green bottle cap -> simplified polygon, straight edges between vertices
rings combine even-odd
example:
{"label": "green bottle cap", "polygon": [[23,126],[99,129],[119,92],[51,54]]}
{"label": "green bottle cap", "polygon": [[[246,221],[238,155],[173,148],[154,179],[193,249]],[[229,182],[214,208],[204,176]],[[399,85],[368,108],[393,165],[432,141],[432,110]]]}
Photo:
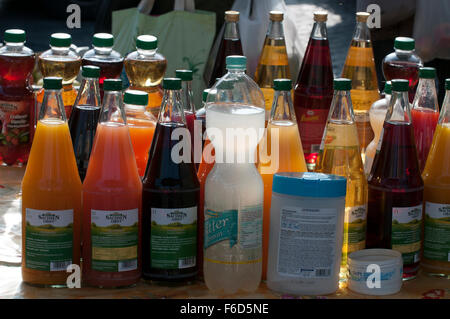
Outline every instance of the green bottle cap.
{"label": "green bottle cap", "polygon": [[392,81],[391,79],[392,87],[392,91],[401,92],[407,92],[409,89],[409,81],[404,79],[393,79]]}
{"label": "green bottle cap", "polygon": [[54,33],[51,35],[50,44],[53,47],[70,47],[72,40],[71,35],[67,33]]}
{"label": "green bottle cap", "polygon": [[26,40],[26,34],[24,30],[18,29],[9,29],[4,32],[4,42],[17,43],[24,43]]}
{"label": "green bottle cap", "polygon": [[237,55],[233,55],[231,56],[227,56],[226,59],[226,68],[229,69],[244,69],[246,68],[247,58],[244,56]]}
{"label": "green bottle cap", "polygon": [[82,76],[86,78],[99,78],[100,74],[100,68],[96,66],[88,65],[82,67]]}
{"label": "green bottle cap", "polygon": [[411,51],[412,50],[414,50],[415,46],[415,41],[413,38],[405,37],[396,37],[394,43],[394,47],[395,49]]}
{"label": "green bottle cap", "polygon": [[135,90],[126,90],[124,96],[124,103],[127,104],[137,105],[146,106],[148,103],[148,93],[143,91]]}
{"label": "green bottle cap", "polygon": [[176,77],[181,79],[183,81],[192,81],[193,79],[193,71],[191,70],[176,70]]}
{"label": "green bottle cap", "polygon": [[337,78],[333,80],[333,89],[336,90],[347,91],[351,90],[352,86],[352,82],[350,79],[344,78]]}
{"label": "green bottle cap", "polygon": [[[202,101],[205,102],[207,101],[207,99],[210,89],[205,89],[204,91],[203,89],[202,97]],[[448,80],[450,80],[449,78]]]}
{"label": "green bottle cap", "polygon": [[62,78],[60,77],[45,77],[43,80],[43,86],[45,90],[60,90],[62,87]]}
{"label": "green bottle cap", "polygon": [[389,94],[389,96],[392,92],[392,86],[391,81],[387,81],[385,84],[384,91],[385,94]]}
{"label": "green bottle cap", "polygon": [[432,67],[421,67],[419,70],[419,78],[434,79],[435,79],[436,75],[436,69]]}
{"label": "green bottle cap", "polygon": [[156,37],[152,35],[141,35],[137,37],[136,42],[136,46],[138,49],[147,50],[153,50],[157,48],[157,37]]}
{"label": "green bottle cap", "polygon": [[273,82],[274,90],[279,91],[290,91],[292,88],[292,81],[289,79],[275,79]]}
{"label": "green bottle cap", "polygon": [[113,47],[114,43],[114,37],[112,34],[106,33],[97,33],[93,35],[92,45],[95,47]]}
{"label": "green bottle cap", "polygon": [[445,81],[445,88],[446,90],[450,90],[450,78],[447,78]]}
{"label": "green bottle cap", "polygon": [[121,91],[122,89],[122,80],[120,79],[105,79],[103,85],[104,92],[105,91]]}
{"label": "green bottle cap", "polygon": [[163,81],[163,89],[174,90],[180,90],[181,88],[181,79],[179,78],[164,78]]}

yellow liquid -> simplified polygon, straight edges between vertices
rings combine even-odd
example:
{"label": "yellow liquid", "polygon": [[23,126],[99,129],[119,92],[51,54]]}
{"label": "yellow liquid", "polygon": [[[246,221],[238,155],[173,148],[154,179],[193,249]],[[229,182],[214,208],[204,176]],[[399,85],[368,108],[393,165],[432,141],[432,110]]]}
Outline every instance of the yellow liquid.
{"label": "yellow liquid", "polygon": [[62,77],[63,81],[63,85],[72,84],[75,79],[80,71],[81,63],[81,58],[75,59],[60,60],[56,60],[49,58],[45,58],[39,57],[38,62],[39,68],[43,76],[43,77],[47,77],[52,76]]}
{"label": "yellow liquid", "polygon": [[358,250],[364,249],[365,245],[366,219],[366,215],[368,196],[368,187],[359,150],[357,135],[357,129],[355,124],[340,124],[331,122],[327,124],[325,138],[318,157],[316,171],[322,173],[339,175],[347,178],[347,190],[345,202],[345,210],[346,214],[345,219],[341,266],[346,266],[348,254]]}
{"label": "yellow liquid", "polygon": [[[258,163],[258,170],[262,177],[264,185],[264,204],[263,227],[263,279],[266,278],[268,254],[269,235],[270,225],[270,211],[272,192],[273,175],[277,172],[306,172],[307,170],[300,137],[297,124],[289,121],[270,121],[267,127],[266,134],[260,145],[260,159]],[[272,143],[276,148],[272,150]]]}

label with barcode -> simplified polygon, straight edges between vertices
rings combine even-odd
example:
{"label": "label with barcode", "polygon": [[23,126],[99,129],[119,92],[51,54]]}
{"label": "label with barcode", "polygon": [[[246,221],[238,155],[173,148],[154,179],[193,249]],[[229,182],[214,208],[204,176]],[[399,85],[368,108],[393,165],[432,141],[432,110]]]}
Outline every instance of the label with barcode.
{"label": "label with barcode", "polygon": [[326,277],[330,276],[331,273],[331,269],[327,268],[328,269],[316,269],[315,272],[315,276],[318,277]]}
{"label": "label with barcode", "polygon": [[70,260],[66,260],[68,261],[54,261],[50,262],[50,271],[66,271],[68,266],[72,264],[72,261]]}
{"label": "label with barcode", "polygon": [[119,261],[118,264],[118,271],[121,272],[125,271],[136,270],[137,268],[137,259],[132,259],[134,260],[129,260]]}
{"label": "label with barcode", "polygon": [[194,256],[190,257],[184,258],[183,259],[179,259],[179,269],[194,267],[196,264],[196,257]]}

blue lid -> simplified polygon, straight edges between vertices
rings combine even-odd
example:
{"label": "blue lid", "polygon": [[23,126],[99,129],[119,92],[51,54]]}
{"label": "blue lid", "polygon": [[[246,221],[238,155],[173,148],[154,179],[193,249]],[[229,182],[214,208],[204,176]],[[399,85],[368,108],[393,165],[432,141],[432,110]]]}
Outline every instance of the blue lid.
{"label": "blue lid", "polygon": [[306,172],[302,173],[294,172],[288,173],[275,173],[273,180],[273,184],[272,191],[278,193],[287,195],[307,197],[341,197],[346,195],[346,187],[347,181],[344,177],[335,175],[319,173]]}

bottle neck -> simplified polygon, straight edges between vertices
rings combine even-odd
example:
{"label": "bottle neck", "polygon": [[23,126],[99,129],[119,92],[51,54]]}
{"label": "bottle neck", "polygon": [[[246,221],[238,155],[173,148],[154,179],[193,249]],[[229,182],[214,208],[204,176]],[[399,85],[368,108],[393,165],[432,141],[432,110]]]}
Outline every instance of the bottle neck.
{"label": "bottle neck", "polygon": [[229,73],[236,74],[245,74],[246,69],[242,68],[244,69],[232,68],[227,68],[227,70]]}
{"label": "bottle neck", "polygon": [[231,40],[238,40],[240,39],[240,35],[239,31],[238,24],[237,22],[226,22],[224,34],[224,39]]}
{"label": "bottle neck", "polygon": [[326,23],[324,22],[315,22],[313,26],[313,28],[310,37],[316,40],[326,40],[327,38],[327,32]]}
{"label": "bottle neck", "polygon": [[371,37],[370,36],[370,31],[368,27],[366,22],[357,22],[355,30],[353,36],[353,40],[360,41],[370,41]]}
{"label": "bottle neck", "polygon": [[112,51],[112,47],[95,47],[94,45],[94,51],[96,55],[106,56],[110,55]]}
{"label": "bottle neck", "polygon": [[39,120],[61,121],[67,122],[66,115],[62,98],[61,94],[61,90],[45,89],[44,94],[43,100],[39,114]]}
{"label": "bottle neck", "polygon": [[446,90],[445,96],[442,104],[442,108],[440,113],[439,122],[437,123],[441,124],[448,123],[450,122],[450,90]]}
{"label": "bottle neck", "polygon": [[182,105],[181,98],[181,90],[175,90],[165,89],[162,102],[162,106],[159,114],[158,121],[160,123],[176,123],[182,125],[186,125],[186,121]]}
{"label": "bottle neck", "polygon": [[296,119],[295,114],[293,107],[291,93],[290,91],[275,91],[274,100],[275,105],[272,105],[271,112],[270,122],[283,121],[288,121],[296,123]]}
{"label": "bottle neck", "polygon": [[284,32],[283,28],[282,21],[270,21],[269,27],[268,30],[267,37],[271,39],[282,40],[284,39]]}
{"label": "bottle neck", "polygon": [[138,48],[136,48],[137,51],[139,55],[143,56],[144,57],[151,57],[155,56],[157,49],[151,50],[146,50]]}
{"label": "bottle neck", "polygon": [[401,56],[411,56],[413,54],[414,50],[405,50],[394,48],[396,55]]}
{"label": "bottle neck", "polygon": [[415,97],[413,103],[413,109],[421,108],[424,109],[428,109],[437,112],[439,111],[435,82],[435,80],[426,78],[420,78]]}
{"label": "bottle neck", "polygon": [[7,51],[12,53],[15,52],[19,52],[23,50],[24,46],[24,42],[15,43],[13,42],[5,42],[5,46]]}
{"label": "bottle neck", "polygon": [[182,81],[182,88],[181,92],[183,105],[184,107],[184,111],[195,113],[195,108],[193,104],[193,102],[192,81]]}
{"label": "bottle neck", "polygon": [[126,125],[126,119],[124,111],[122,93],[121,91],[105,91],[103,101],[101,113],[99,119],[99,123],[114,123]]}
{"label": "bottle neck", "polygon": [[76,99],[74,105],[99,106],[101,105],[99,82],[97,78],[83,78],[82,82]]}
{"label": "bottle neck", "polygon": [[351,101],[350,95],[350,91],[344,90],[335,90],[331,105],[330,113],[329,116],[329,120],[332,121],[337,122],[341,124],[351,124],[355,122],[354,117],[354,113]]}
{"label": "bottle neck", "polygon": [[70,47],[57,47],[49,46],[51,47],[52,55],[57,55],[61,56],[68,55],[70,50]]}
{"label": "bottle neck", "polygon": [[398,91],[392,91],[389,107],[385,120],[386,122],[390,122],[410,124],[411,122],[411,114],[409,100],[407,91],[402,92]]}

